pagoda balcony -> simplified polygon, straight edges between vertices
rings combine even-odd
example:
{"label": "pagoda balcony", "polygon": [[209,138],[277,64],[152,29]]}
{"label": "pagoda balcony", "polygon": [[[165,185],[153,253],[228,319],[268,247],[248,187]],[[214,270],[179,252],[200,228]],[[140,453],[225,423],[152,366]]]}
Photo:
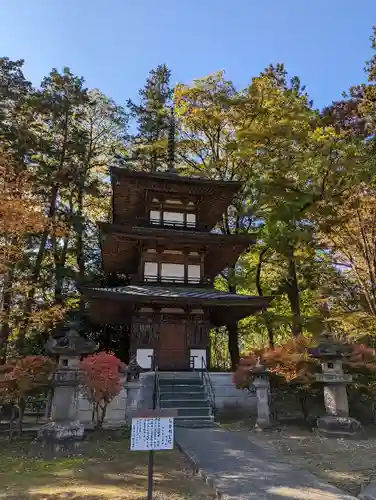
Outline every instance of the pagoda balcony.
{"label": "pagoda balcony", "polygon": [[172,229],[193,231],[197,231],[197,226],[196,222],[184,221],[163,220],[154,218],[145,217],[143,218],[137,218],[136,225],[140,227],[154,228],[165,229]]}
{"label": "pagoda balcony", "polygon": [[150,276],[145,276],[142,282],[144,284],[153,284],[164,285],[162,284],[171,285],[188,285],[213,287],[213,280],[207,277],[202,278],[198,278],[188,277],[189,278],[180,277],[149,275]]}

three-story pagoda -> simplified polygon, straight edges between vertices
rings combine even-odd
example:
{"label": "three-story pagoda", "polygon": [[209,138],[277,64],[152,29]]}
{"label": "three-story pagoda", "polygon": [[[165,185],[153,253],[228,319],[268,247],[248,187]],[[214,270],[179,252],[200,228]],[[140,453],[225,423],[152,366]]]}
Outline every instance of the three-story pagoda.
{"label": "three-story pagoda", "polygon": [[180,176],[173,171],[150,173],[133,171],[116,166],[111,172],[113,192],[113,223],[100,223],[102,261],[105,274],[124,277],[124,286],[90,287],[84,291],[91,320],[97,323],[116,325],[129,325],[129,357],[136,355],[139,365],[150,369],[153,357],[160,370],[179,370],[199,369],[209,364],[209,329],[236,321],[266,308],[269,302],[267,298],[235,294],[216,290],[213,286],[213,280],[223,269],[234,265],[238,258],[255,240],[254,235],[225,235],[211,232],[229,206],[240,187],[239,183]]}

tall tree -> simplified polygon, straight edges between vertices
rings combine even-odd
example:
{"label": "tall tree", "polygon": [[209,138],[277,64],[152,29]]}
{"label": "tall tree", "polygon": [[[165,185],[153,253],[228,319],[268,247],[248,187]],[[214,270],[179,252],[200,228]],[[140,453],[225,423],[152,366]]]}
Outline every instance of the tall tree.
{"label": "tall tree", "polygon": [[[236,132],[239,126],[237,118],[237,106],[241,96],[236,91],[231,81],[225,80],[223,72],[219,72],[205,78],[194,81],[192,86],[178,85],[175,90],[174,95],[175,106],[179,122],[179,131],[180,135],[177,151],[178,161],[185,167],[188,172],[200,173],[205,176],[213,179],[230,180],[244,180],[252,176],[252,172],[248,171],[245,160],[238,154],[238,144],[236,140]],[[245,202],[248,194],[245,190],[239,197],[220,223],[218,229],[225,234],[246,232],[251,228],[253,220],[251,205]],[[239,356],[238,322],[231,322],[226,325],[228,333],[228,347],[233,368],[238,364]],[[229,291],[236,292],[237,285],[236,280],[237,270],[235,266],[225,270],[221,277],[223,284]]]}
{"label": "tall tree", "polygon": [[[30,287],[24,306],[22,322],[17,340],[17,349],[22,350],[37,291],[40,286],[40,277],[49,237],[55,238],[59,229],[59,222],[58,217],[59,213],[58,208],[62,188],[68,184],[74,175],[74,156],[82,152],[85,137],[80,127],[83,117],[81,106],[88,101],[87,91],[83,86],[83,79],[75,76],[67,67],[60,73],[54,69],[42,82],[40,91],[34,93],[34,104],[39,113],[42,124],[39,136],[39,153],[33,158],[38,164],[37,174],[39,194],[45,194],[46,214],[50,223],[40,239],[36,256],[30,275]],[[56,244],[54,251],[56,257]]]}
{"label": "tall tree", "polygon": [[[299,268],[307,256],[311,258],[315,240],[315,227],[310,215],[315,208],[327,201],[326,208],[334,206],[351,184],[351,175],[356,169],[356,152],[333,129],[321,127],[319,114],[313,110],[306,94],[297,77],[289,81],[283,65],[269,67],[243,91],[236,92],[231,82],[226,81],[221,73],[196,82],[191,86],[178,86],[175,93],[176,105],[180,118],[181,139],[179,145],[180,156],[189,168],[197,169],[212,178],[233,179],[243,181],[243,190],[218,228],[225,233],[257,231],[261,242],[255,249],[258,253],[256,277],[258,294],[264,294],[261,284],[263,268],[267,260],[279,256],[282,273],[278,274],[281,281],[272,288],[275,295],[286,294],[291,312],[291,333],[296,336],[302,332],[304,321],[302,317]],[[227,325],[229,333],[229,346],[232,365],[236,365],[239,354],[238,325]],[[229,289],[235,291],[245,263],[240,262],[236,268],[227,271],[226,277]],[[264,313],[263,318],[268,331],[269,341],[273,344],[273,334],[269,316]]]}
{"label": "tall tree", "polygon": [[[351,190],[343,203],[330,213],[320,226],[323,246],[327,249],[324,258],[341,270],[341,279],[333,291],[331,299],[331,309],[336,320],[338,332],[353,334],[358,331],[373,333],[375,325],[376,307],[375,285],[376,281],[376,241],[375,236],[376,206],[376,164],[375,159],[376,143],[375,139],[376,125],[376,54],[366,64],[365,71],[368,82],[351,87],[342,100],[323,110],[324,120],[329,120],[335,129],[344,135],[351,144],[356,144],[360,155],[356,175],[353,179]],[[374,27],[370,38],[372,50],[376,51],[376,27]]]}
{"label": "tall tree", "polygon": [[[35,119],[32,107],[29,106],[29,98],[32,90],[31,85],[26,79],[23,73],[23,60],[13,61],[5,57],[0,59],[0,132],[1,154],[1,166],[4,177],[2,187],[3,208],[10,202],[9,213],[13,214],[16,202],[22,204],[23,196],[22,190],[16,188],[13,199],[10,186],[27,187],[26,178],[30,178],[30,171],[28,167],[28,160],[35,145]],[[0,341],[1,345],[8,340],[10,332],[10,320],[15,276],[22,261],[26,244],[22,239],[19,231],[14,232],[8,228],[3,227],[3,249],[18,249],[18,257],[7,260],[1,276],[1,308]],[[24,231],[24,237],[29,238],[28,232]],[[4,196],[7,201],[4,205]],[[19,182],[16,180],[19,175]],[[22,214],[19,220],[22,221]]]}
{"label": "tall tree", "polygon": [[[89,102],[85,109],[85,117],[82,125],[85,133],[85,146],[82,154],[78,159],[75,174],[70,191],[73,195],[74,203],[72,214],[73,227],[75,234],[75,253],[78,270],[75,281],[78,286],[83,285],[87,278],[87,264],[90,264],[90,255],[98,244],[98,237],[96,221],[108,217],[110,210],[110,187],[106,179],[108,175],[108,166],[114,164],[125,147],[128,138],[127,133],[128,116],[124,108],[116,104],[113,100],[108,98],[97,90],[89,91]],[[80,308],[83,309],[84,304],[80,297]]]}
{"label": "tall tree", "polygon": [[170,84],[171,72],[164,63],[151,70],[148,78],[145,87],[139,90],[140,103],[136,104],[129,99],[128,106],[131,116],[135,120],[137,127],[137,132],[133,138],[131,151],[133,163],[140,169],[152,171],[162,170],[166,168],[167,151],[166,147],[169,127],[169,111],[168,107],[172,96],[172,89]]}
{"label": "tall tree", "polygon": [[28,236],[40,233],[45,229],[46,219],[43,213],[41,201],[33,193],[32,179],[29,175],[8,152],[1,150],[0,155],[0,274],[0,283],[2,295],[2,307],[0,315],[1,322],[0,335],[0,346],[1,358],[5,352],[3,352],[11,331],[10,320],[10,309],[12,298],[12,289],[16,266],[21,264],[24,258],[26,248],[25,241]]}

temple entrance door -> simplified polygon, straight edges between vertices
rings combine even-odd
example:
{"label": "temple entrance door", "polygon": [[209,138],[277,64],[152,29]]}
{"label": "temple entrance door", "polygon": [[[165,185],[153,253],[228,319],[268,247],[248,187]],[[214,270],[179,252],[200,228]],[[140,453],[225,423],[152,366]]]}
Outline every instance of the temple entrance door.
{"label": "temple entrance door", "polygon": [[158,368],[162,370],[187,370],[189,367],[189,358],[187,349],[186,334],[186,328],[185,321],[181,319],[180,321],[162,322],[160,324],[158,348],[157,358]]}

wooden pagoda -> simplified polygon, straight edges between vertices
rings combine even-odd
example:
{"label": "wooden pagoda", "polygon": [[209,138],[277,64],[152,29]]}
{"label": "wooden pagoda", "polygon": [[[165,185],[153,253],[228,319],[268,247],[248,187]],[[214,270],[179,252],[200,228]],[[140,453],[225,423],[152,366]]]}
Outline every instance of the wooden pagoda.
{"label": "wooden pagoda", "polygon": [[111,170],[113,193],[113,223],[100,223],[102,262],[105,273],[123,281],[122,286],[94,287],[86,288],[84,292],[91,321],[98,323],[116,325],[129,325],[129,356],[136,355],[140,366],[151,369],[151,358],[155,359],[160,370],[179,370],[200,369],[204,363],[209,367],[209,331],[214,326],[226,325],[229,321],[238,320],[266,308],[269,302],[267,298],[242,295],[214,290],[213,280],[224,268],[234,265],[238,258],[255,240],[254,235],[225,235],[211,232],[231,202],[241,185],[236,182],[217,181],[195,177],[183,177],[173,171],[152,173],[131,171],[125,168],[116,167]]}

